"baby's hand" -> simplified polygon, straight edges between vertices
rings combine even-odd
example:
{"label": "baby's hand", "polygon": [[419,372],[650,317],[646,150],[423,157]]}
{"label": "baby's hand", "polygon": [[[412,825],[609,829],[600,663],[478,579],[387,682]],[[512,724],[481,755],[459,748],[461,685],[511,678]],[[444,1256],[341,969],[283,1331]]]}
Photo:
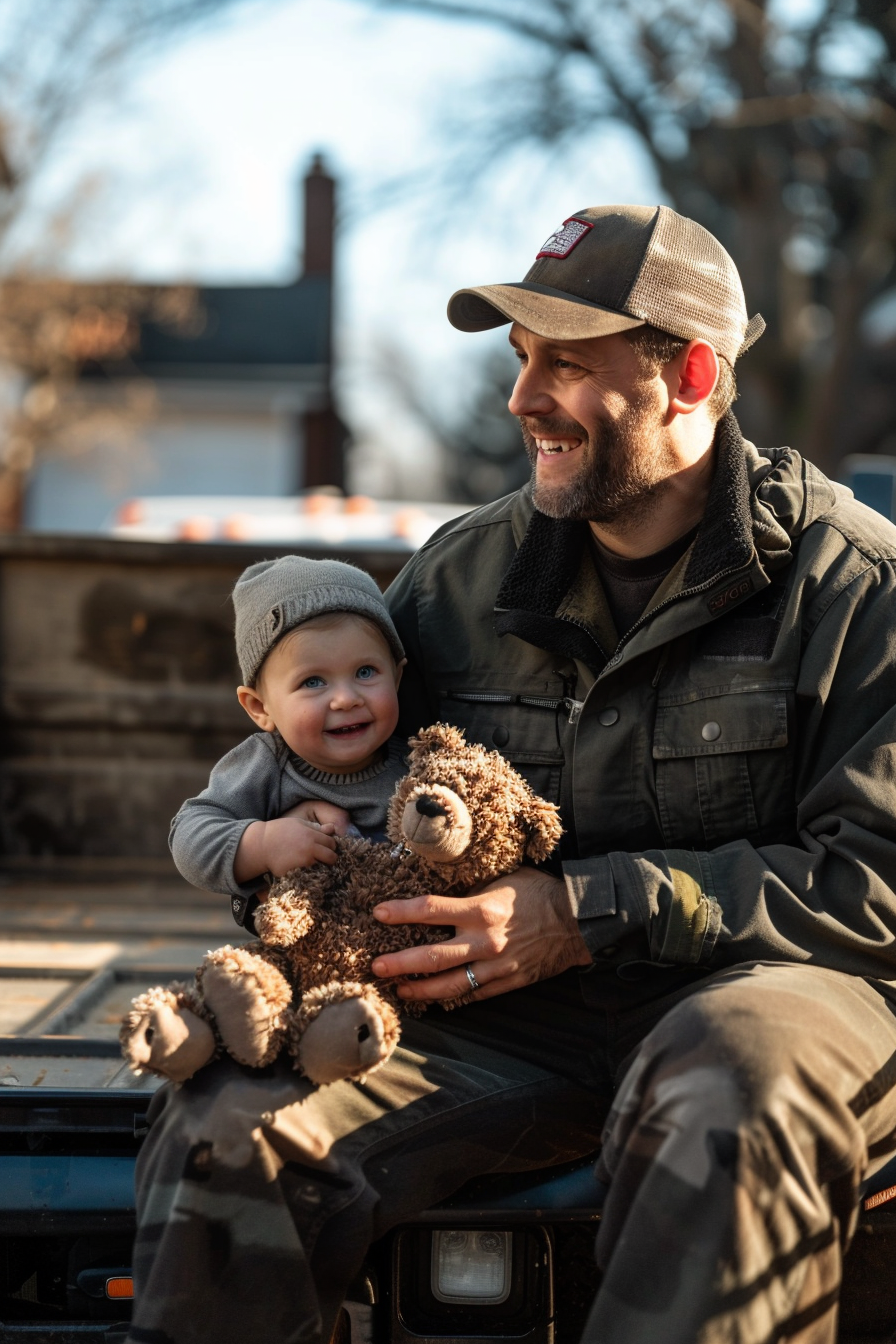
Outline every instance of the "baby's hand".
{"label": "baby's hand", "polygon": [[295,868],[309,867],[318,862],[333,864],[336,860],[336,845],[331,826],[321,826],[288,815],[268,822],[255,821],[245,829],[234,860],[234,876],[239,883],[248,883],[266,872],[279,877]]}
{"label": "baby's hand", "polygon": [[343,836],[347,834],[351,821],[349,812],[335,805],[319,800],[305,800],[282,814],[283,818],[294,818],[326,828],[333,828],[326,833]]}
{"label": "baby's hand", "polygon": [[336,846],[331,827],[304,820],[296,816],[287,815],[263,824],[265,828],[262,845],[267,871],[278,877],[295,868],[308,867],[318,862],[333,864],[336,859]]}

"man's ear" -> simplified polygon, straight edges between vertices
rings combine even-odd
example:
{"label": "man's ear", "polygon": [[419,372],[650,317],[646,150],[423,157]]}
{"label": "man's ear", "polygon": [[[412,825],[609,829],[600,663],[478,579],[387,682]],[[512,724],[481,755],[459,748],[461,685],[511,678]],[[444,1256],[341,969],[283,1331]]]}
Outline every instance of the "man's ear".
{"label": "man's ear", "polygon": [[259,728],[267,732],[275,732],[275,724],[257,690],[242,685],[237,688],[237,697],[242,707]]}
{"label": "man's ear", "polygon": [[668,373],[670,409],[685,415],[692,413],[707,402],[712,395],[719,378],[719,358],[714,348],[707,341],[693,340],[666,367],[664,374]]}

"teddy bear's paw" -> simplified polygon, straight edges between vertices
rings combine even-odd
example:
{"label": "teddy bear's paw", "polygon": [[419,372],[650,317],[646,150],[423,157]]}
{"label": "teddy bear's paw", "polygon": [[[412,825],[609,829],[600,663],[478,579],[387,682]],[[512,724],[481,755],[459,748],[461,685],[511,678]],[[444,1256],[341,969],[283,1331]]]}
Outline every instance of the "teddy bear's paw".
{"label": "teddy bear's paw", "polygon": [[306,937],[313,925],[312,915],[307,905],[298,903],[296,896],[287,891],[280,895],[273,896],[259,906],[254,915],[256,932],[263,943],[274,946],[289,947]]}
{"label": "teddy bear's paw", "polygon": [[172,986],[166,989],[158,987],[147,991],[134,1000],[119,1032],[124,1058],[136,1073],[149,1072],[179,1084],[190,1078],[216,1055],[217,1045],[210,1024],[187,1006],[185,986]]}
{"label": "teddy bear's paw", "polygon": [[264,958],[245,948],[225,947],[207,955],[201,967],[201,985],[204,1001],[214,1015],[217,1028],[226,1049],[237,1062],[259,1068],[274,1061],[283,1044],[292,991],[290,985],[279,969]]}
{"label": "teddy bear's paw", "polygon": [[384,1001],[373,987],[357,984],[334,984],[306,993],[296,1018],[299,1028],[306,1023],[295,1050],[297,1062],[302,1071],[313,1083],[326,1084],[346,1079],[362,1082],[391,1057],[400,1034],[398,1017],[391,1005]]}

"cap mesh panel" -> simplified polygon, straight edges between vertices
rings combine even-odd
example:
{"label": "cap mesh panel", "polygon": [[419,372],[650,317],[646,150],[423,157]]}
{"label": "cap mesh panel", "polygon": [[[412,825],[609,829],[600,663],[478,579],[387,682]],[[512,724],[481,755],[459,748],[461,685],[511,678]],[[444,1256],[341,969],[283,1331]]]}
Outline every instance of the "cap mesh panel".
{"label": "cap mesh panel", "polygon": [[740,279],[732,260],[712,235],[693,221],[662,206],[640,271],[626,305],[630,311],[652,325],[686,339],[705,339],[733,364],[741,348],[747,324],[747,313]]}

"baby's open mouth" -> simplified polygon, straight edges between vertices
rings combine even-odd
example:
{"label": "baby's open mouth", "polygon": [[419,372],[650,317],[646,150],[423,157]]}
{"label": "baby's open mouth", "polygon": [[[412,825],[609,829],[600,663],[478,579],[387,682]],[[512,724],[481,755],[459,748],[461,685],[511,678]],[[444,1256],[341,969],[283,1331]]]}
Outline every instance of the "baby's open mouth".
{"label": "baby's open mouth", "polygon": [[348,736],[361,733],[370,726],[369,723],[356,723],[326,730],[325,731],[327,735],[336,736]]}

